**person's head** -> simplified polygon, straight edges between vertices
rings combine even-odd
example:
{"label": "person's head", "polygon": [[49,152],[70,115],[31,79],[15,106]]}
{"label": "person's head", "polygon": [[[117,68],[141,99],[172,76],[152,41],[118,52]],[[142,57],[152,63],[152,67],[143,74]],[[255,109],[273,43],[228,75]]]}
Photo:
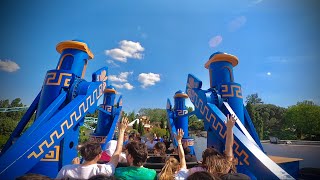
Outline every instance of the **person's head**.
{"label": "person's head", "polygon": [[166,154],[166,147],[164,143],[162,142],[157,142],[154,147],[154,154],[158,155],[163,156]]}
{"label": "person's head", "polygon": [[125,150],[127,161],[128,162],[130,166],[141,166],[146,162],[148,154],[147,148],[145,144],[144,143],[132,141],[133,142],[128,143]]}
{"label": "person's head", "polygon": [[187,180],[205,180],[203,179],[208,180],[220,180],[220,178],[206,171],[200,171],[196,172],[192,174],[189,176],[188,176]]}
{"label": "person's head", "polygon": [[16,180],[31,180],[29,179],[36,180],[51,180],[51,178],[47,176],[39,174],[29,173],[30,174],[26,174],[22,176],[16,178]]}
{"label": "person's head", "polygon": [[174,174],[180,169],[180,165],[177,159],[173,157],[170,157],[166,162],[160,173],[159,180],[173,180],[174,178]]}
{"label": "person's head", "polygon": [[100,175],[96,175],[89,178],[88,180],[114,180],[117,179],[113,176],[109,176],[102,174],[98,174]]}
{"label": "person's head", "polygon": [[220,176],[221,180],[249,180],[251,179],[248,175],[240,173],[230,173]]}
{"label": "person's head", "polygon": [[89,142],[85,144],[80,148],[80,153],[84,160],[87,161],[94,161],[92,160],[98,161],[100,159],[102,151],[101,147],[99,143],[95,143]]}
{"label": "person's head", "polygon": [[189,147],[188,146],[184,146],[183,148],[185,155],[189,155],[191,151]]}
{"label": "person's head", "polygon": [[124,141],[128,140],[128,133],[124,133]]}
{"label": "person's head", "polygon": [[226,157],[213,148],[208,148],[203,152],[202,157],[203,159],[202,164],[207,170],[209,172],[213,174],[215,174],[219,176],[228,173],[232,165],[232,163],[228,161]]}
{"label": "person's head", "polygon": [[131,141],[129,142],[134,141],[134,134],[130,134],[129,137],[129,141]]}

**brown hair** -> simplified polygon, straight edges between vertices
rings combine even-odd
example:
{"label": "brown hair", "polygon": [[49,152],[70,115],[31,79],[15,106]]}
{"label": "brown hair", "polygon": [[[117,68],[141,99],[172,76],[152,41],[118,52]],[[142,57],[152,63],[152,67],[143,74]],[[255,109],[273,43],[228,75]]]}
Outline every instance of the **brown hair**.
{"label": "brown hair", "polygon": [[102,150],[100,145],[99,143],[95,143],[89,142],[80,147],[80,153],[84,160],[87,161],[92,161],[97,155],[101,154]]}
{"label": "brown hair", "polygon": [[157,142],[154,147],[154,149],[158,151],[162,157],[163,156],[166,154],[166,147],[164,143],[162,142]]}
{"label": "brown hair", "polygon": [[234,171],[233,167],[233,163],[232,161],[228,161],[227,157],[226,157],[215,149],[213,148],[208,148],[203,152],[202,156],[203,160],[202,162],[202,166],[210,173],[220,176],[226,173],[231,169]]}
{"label": "brown hair", "polygon": [[131,156],[132,156],[133,160],[133,165],[136,166],[142,166],[146,161],[148,154],[147,148],[145,144],[140,142],[132,141],[126,145],[126,149]]}
{"label": "brown hair", "polygon": [[174,175],[177,170],[178,170],[179,166],[178,167],[179,163],[178,160],[176,158],[170,157],[166,162],[160,173],[159,178],[159,180],[172,180],[174,179]]}
{"label": "brown hair", "polygon": [[31,173],[27,173],[29,174],[26,174],[22,176],[16,178],[16,180],[31,180],[29,179],[36,180],[51,180],[51,178],[47,176],[39,174]]}

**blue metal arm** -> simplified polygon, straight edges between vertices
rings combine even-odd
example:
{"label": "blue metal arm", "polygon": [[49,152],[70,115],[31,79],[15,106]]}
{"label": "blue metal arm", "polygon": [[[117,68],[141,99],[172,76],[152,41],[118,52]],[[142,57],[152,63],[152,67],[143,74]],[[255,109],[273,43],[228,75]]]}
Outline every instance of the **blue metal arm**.
{"label": "blue metal arm", "polygon": [[20,136],[21,133],[27,124],[30,120],[38,105],[39,99],[40,99],[41,91],[34,100],[27,111],[22,118],[15,129],[12,133],[1,151],[1,153],[0,155],[4,154],[7,150],[12,144],[14,139]]}
{"label": "blue metal arm", "polygon": [[[234,153],[239,165],[243,165],[259,179],[262,179],[268,177],[268,179],[293,179],[293,177],[291,176],[273,161],[255,144],[251,141],[235,126],[233,129],[234,135],[234,146],[233,144]],[[207,102],[205,91],[201,90],[201,86],[202,82],[192,75],[189,75],[188,78],[187,93],[192,103],[194,104],[196,113],[199,119],[203,119],[207,130],[212,131],[219,141],[225,143],[226,137],[226,128],[225,123],[226,117],[220,110],[216,105]],[[208,134],[208,136],[212,134]]]}
{"label": "blue metal arm", "polygon": [[79,121],[84,119],[85,115],[89,112],[93,112],[96,107],[98,99],[103,93],[104,87],[102,82],[95,82],[89,87],[86,95],[79,95],[45,123],[27,136],[24,135],[14,144],[8,150],[0,159],[0,175],[1,179],[13,179],[24,174],[29,170],[47,154],[55,145],[59,145],[60,141],[62,140],[69,130],[72,130],[79,122]]}

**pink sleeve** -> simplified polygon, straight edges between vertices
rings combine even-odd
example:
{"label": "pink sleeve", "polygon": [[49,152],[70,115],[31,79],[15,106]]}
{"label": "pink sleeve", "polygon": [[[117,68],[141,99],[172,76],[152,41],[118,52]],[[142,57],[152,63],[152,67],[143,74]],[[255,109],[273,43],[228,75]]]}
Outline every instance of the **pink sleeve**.
{"label": "pink sleeve", "polygon": [[189,170],[189,175],[190,175],[196,172],[203,171],[207,171],[202,167],[194,167],[190,169]]}

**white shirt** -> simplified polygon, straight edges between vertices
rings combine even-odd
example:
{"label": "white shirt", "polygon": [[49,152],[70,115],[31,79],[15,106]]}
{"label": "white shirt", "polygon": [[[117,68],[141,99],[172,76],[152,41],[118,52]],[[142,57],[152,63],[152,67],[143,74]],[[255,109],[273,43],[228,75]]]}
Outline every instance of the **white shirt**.
{"label": "white shirt", "polygon": [[187,179],[188,175],[189,177],[189,173],[188,169],[182,168],[174,175],[174,180],[183,180]]}
{"label": "white shirt", "polygon": [[147,147],[147,149],[153,149],[155,145],[157,142],[158,141],[153,141],[153,143],[152,143],[149,141],[148,141],[145,143]]}
{"label": "white shirt", "polygon": [[75,179],[88,179],[93,176],[100,174],[105,174],[103,175],[111,176],[114,174],[115,170],[115,168],[113,164],[109,163],[105,164],[93,164],[85,166],[78,164],[67,165],[63,167],[62,168],[59,172],[56,178],[57,179],[62,179],[66,178]]}

